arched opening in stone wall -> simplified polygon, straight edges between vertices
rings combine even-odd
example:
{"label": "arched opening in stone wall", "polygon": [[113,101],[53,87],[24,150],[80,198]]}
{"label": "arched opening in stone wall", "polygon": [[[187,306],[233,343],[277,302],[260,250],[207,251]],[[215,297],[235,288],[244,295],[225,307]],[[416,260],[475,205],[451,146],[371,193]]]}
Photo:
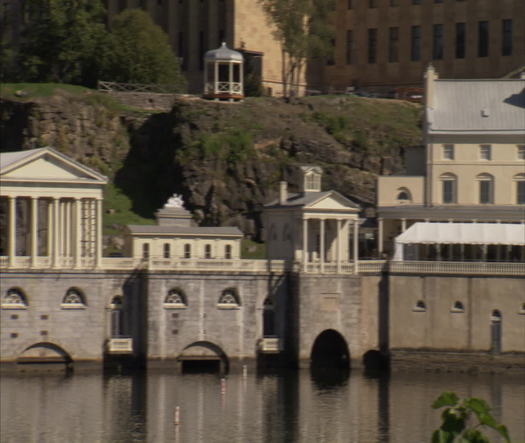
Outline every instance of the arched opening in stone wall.
{"label": "arched opening in stone wall", "polygon": [[314,368],[329,368],[348,369],[350,366],[350,355],[346,341],[340,333],[334,330],[329,329],[322,332],[316,339],[313,345],[311,353],[311,366]]}
{"label": "arched opening in stone wall", "polygon": [[275,315],[273,299],[269,295],[265,300],[263,304],[263,337],[271,337],[275,336]]}
{"label": "arched opening in stone wall", "polygon": [[21,370],[37,370],[48,371],[63,370],[67,371],[72,370],[73,361],[70,355],[60,347],[54,344],[46,342],[41,342],[30,346],[21,353],[17,360],[17,364]]}
{"label": "arched opening in stone wall", "polygon": [[229,366],[227,357],[220,347],[212,343],[203,341],[193,343],[185,348],[178,358],[181,373],[219,373],[223,374],[228,372]]}

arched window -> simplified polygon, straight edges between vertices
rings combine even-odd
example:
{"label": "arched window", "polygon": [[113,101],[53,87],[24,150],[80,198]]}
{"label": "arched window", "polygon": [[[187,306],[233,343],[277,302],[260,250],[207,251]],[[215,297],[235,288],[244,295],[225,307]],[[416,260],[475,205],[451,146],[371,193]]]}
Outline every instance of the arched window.
{"label": "arched window", "polygon": [[525,204],[525,174],[521,173],[523,174],[518,174],[514,176],[515,187],[516,191],[516,203],[519,204]]}
{"label": "arched window", "polygon": [[150,247],[149,243],[144,243],[142,246],[142,257],[145,261],[146,260],[149,258],[150,252]]}
{"label": "arched window", "polygon": [[491,316],[491,320],[494,322],[501,322],[502,318],[502,315],[500,311],[498,310],[493,310]]}
{"label": "arched window", "polygon": [[123,300],[122,296],[118,295],[120,296],[114,296],[111,301],[110,307],[113,309],[122,309],[123,305]]}
{"label": "arched window", "polygon": [[494,179],[492,175],[485,173],[479,174],[476,178],[479,184],[479,204],[489,204],[494,203]]}
{"label": "arched window", "polygon": [[519,314],[524,315],[525,315],[525,303],[522,303],[521,307],[519,311]]}
{"label": "arched window", "polygon": [[412,200],[410,191],[406,188],[399,188],[397,191],[397,199],[399,203],[408,203]]}
{"label": "arched window", "polygon": [[165,243],[163,246],[163,257],[166,258],[170,258],[170,245],[169,243]]}
{"label": "arched window", "polygon": [[187,259],[191,258],[191,244],[184,244],[184,258]]}
{"label": "arched window", "polygon": [[229,288],[224,290],[219,298],[218,303],[219,308],[235,308],[240,306],[240,302],[238,294],[236,288]]}
{"label": "arched window", "polygon": [[491,352],[496,354],[501,352],[502,344],[502,313],[498,310],[493,310],[491,316],[491,323],[490,327],[491,333],[491,343],[490,348]]}
{"label": "arched window", "polygon": [[275,335],[275,320],[274,303],[272,297],[268,296],[264,301],[263,306],[263,336],[267,337]]}
{"label": "arched window", "polygon": [[452,308],[452,312],[457,313],[462,313],[465,311],[464,306],[464,304],[460,301],[456,301],[453,306]]}
{"label": "arched window", "polygon": [[165,307],[183,308],[187,307],[187,299],[185,293],[180,288],[176,288],[168,291],[168,293],[164,299],[164,303]]}
{"label": "arched window", "polygon": [[86,306],[85,297],[79,289],[75,288],[71,288],[66,291],[65,297],[64,295],[62,302],[62,307],[73,308],[78,308]]}
{"label": "arched window", "polygon": [[211,244],[206,244],[204,250],[204,255],[206,259],[211,259],[212,257],[212,248]]}
{"label": "arched window", "polygon": [[455,175],[450,173],[445,173],[440,176],[440,180],[442,184],[442,203],[447,204],[452,204],[457,202],[457,179]]}
{"label": "arched window", "polygon": [[418,300],[415,305],[413,309],[414,312],[426,312],[427,309],[426,304],[423,300]]}
{"label": "arched window", "polygon": [[9,288],[6,292],[2,300],[2,308],[14,308],[23,309],[28,306],[27,299],[25,295],[21,289],[17,288]]}
{"label": "arched window", "polygon": [[225,253],[224,255],[225,259],[232,259],[232,246],[230,245],[225,245]]}

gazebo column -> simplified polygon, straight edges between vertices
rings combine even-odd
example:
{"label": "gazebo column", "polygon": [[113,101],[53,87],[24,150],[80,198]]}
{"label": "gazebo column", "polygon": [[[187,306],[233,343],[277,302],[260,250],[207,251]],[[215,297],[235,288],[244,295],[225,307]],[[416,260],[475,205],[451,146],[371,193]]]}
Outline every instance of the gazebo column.
{"label": "gazebo column", "polygon": [[[229,63],[228,65],[229,83],[229,93],[230,95],[233,94],[233,80],[234,76],[233,73],[234,65],[233,63]],[[230,101],[232,100],[230,97]]]}
{"label": "gazebo column", "polygon": [[96,228],[95,241],[96,241],[95,248],[95,267],[101,267],[102,251],[103,244],[102,239],[102,203],[103,203],[102,199],[97,199],[96,201],[95,230]]}
{"label": "gazebo column", "polygon": [[31,200],[31,265],[34,267],[36,264],[38,253],[38,198],[32,197]]}
{"label": "gazebo column", "polygon": [[52,267],[59,267],[59,256],[60,252],[59,247],[59,215],[60,215],[59,211],[60,199],[55,197],[52,202],[53,206],[52,213],[53,211],[52,221],[51,225],[53,229],[52,240]]}
{"label": "gazebo column", "polygon": [[320,268],[320,272],[323,273],[324,272],[325,250],[325,219],[321,217],[320,222],[320,237],[319,250]]}
{"label": "gazebo column", "polygon": [[8,196],[8,208],[9,220],[8,224],[9,228],[8,233],[8,264],[10,268],[14,265],[16,253],[16,197]]}
{"label": "gazebo column", "polygon": [[81,214],[82,200],[78,198],[74,200],[74,214],[73,218],[74,224],[73,234],[74,240],[73,245],[74,265],[77,269],[81,267],[81,243],[82,237]]}
{"label": "gazebo column", "polygon": [[214,83],[213,81],[214,87],[214,94],[218,94],[219,92],[219,64],[218,62],[214,62]]}
{"label": "gazebo column", "polygon": [[359,236],[358,238],[359,232],[359,220],[357,219],[355,220],[354,221],[354,229],[353,248],[354,270],[354,274],[358,274],[358,254]]}
{"label": "gazebo column", "polygon": [[379,258],[381,258],[383,253],[383,217],[382,219],[381,217],[377,219],[378,225],[378,243],[377,245]]}
{"label": "gazebo column", "polygon": [[303,221],[303,254],[302,252],[303,260],[303,269],[306,273],[307,269],[308,263],[308,219],[304,218]]}

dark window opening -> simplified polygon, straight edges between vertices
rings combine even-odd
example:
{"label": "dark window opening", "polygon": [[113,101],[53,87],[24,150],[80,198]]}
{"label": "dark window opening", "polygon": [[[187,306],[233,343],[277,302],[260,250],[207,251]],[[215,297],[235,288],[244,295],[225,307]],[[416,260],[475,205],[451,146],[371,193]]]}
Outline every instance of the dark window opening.
{"label": "dark window opening", "polygon": [[489,25],[488,21],[479,21],[478,24],[478,57],[487,57],[489,53]]}
{"label": "dark window opening", "polygon": [[372,64],[376,63],[377,43],[377,29],[373,28],[374,29],[368,29],[368,63]]}
{"label": "dark window opening", "polygon": [[398,50],[399,38],[399,28],[397,27],[393,27],[389,28],[389,62],[398,62],[398,54],[399,48]]}
{"label": "dark window opening", "polygon": [[411,61],[419,61],[421,58],[421,26],[411,26]]}
{"label": "dark window opening", "polygon": [[313,367],[341,368],[342,369],[349,368],[350,360],[350,356],[346,342],[342,336],[337,332],[333,330],[326,330],[319,335],[315,341],[312,349],[311,358],[311,363]]}
{"label": "dark window opening", "polygon": [[433,60],[439,60],[443,58],[443,24],[435,24],[433,27]]}
{"label": "dark window opening", "polygon": [[502,56],[508,56],[512,55],[512,19],[503,19],[502,22]]}
{"label": "dark window opening", "polygon": [[455,54],[456,58],[461,59],[465,58],[465,54],[466,28],[466,23],[456,23],[455,49]]}

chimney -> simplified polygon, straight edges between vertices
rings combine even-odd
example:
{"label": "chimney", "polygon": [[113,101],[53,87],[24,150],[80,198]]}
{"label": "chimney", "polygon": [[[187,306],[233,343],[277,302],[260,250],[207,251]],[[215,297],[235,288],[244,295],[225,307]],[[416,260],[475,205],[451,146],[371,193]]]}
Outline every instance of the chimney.
{"label": "chimney", "polygon": [[425,97],[425,104],[427,108],[433,108],[434,102],[433,104],[434,92],[434,82],[438,79],[438,75],[433,65],[429,64],[425,73],[425,83],[424,81],[425,89],[424,93]]}
{"label": "chimney", "polygon": [[284,205],[287,201],[288,197],[287,186],[287,182],[285,181],[280,181],[279,186],[280,184],[279,191],[279,203],[280,205]]}

